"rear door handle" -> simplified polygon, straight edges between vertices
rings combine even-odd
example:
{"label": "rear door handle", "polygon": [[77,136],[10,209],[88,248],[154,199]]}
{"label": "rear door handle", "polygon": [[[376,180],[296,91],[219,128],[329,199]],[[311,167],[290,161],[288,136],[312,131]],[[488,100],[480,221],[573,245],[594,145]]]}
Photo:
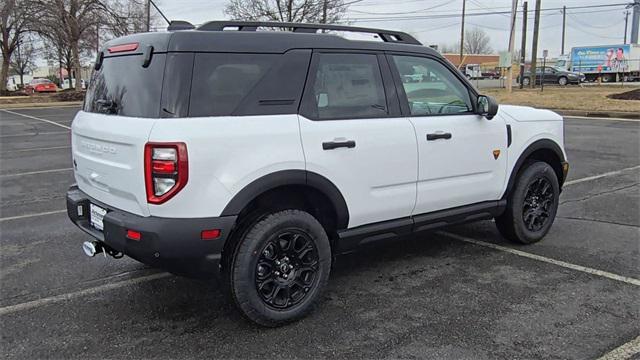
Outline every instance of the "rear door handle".
{"label": "rear door handle", "polygon": [[439,139],[443,139],[447,140],[452,138],[452,134],[450,133],[433,133],[431,134],[427,134],[426,136],[428,141],[438,140]]}
{"label": "rear door handle", "polygon": [[324,150],[330,150],[343,147],[348,148],[355,148],[356,144],[357,143],[353,140],[348,140],[344,141],[336,141],[324,142],[322,143],[323,149]]}

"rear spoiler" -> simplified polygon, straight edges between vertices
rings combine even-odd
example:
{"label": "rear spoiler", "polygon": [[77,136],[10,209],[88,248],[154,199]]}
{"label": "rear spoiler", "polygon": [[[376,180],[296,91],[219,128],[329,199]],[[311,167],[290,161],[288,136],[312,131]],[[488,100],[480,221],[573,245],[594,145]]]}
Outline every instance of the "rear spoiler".
{"label": "rear spoiler", "polygon": [[172,21],[171,21],[167,29],[167,31],[188,30],[196,29],[194,25],[186,21],[178,20],[174,20]]}

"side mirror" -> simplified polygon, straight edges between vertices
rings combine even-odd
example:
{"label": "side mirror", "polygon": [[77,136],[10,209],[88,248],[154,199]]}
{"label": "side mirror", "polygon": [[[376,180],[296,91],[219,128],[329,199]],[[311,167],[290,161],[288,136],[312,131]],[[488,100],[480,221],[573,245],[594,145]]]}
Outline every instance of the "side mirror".
{"label": "side mirror", "polygon": [[497,114],[499,106],[495,99],[492,97],[484,95],[479,95],[477,99],[477,113],[480,115],[485,117],[490,120]]}

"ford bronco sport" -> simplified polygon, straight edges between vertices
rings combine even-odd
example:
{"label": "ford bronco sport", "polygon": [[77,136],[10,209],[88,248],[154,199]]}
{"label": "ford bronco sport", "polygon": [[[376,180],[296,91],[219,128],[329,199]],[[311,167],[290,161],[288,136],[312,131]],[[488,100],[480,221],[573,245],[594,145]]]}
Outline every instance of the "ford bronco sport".
{"label": "ford bronco sport", "polygon": [[568,170],[563,147],[563,118],[550,111],[518,106],[499,106],[492,98],[482,95],[442,56],[405,33],[375,29],[291,23],[212,22],[196,28],[185,22],[174,22],[168,32],[138,34],[109,41],[99,53],[83,108],[72,122],[72,155],[76,183],[67,193],[68,216],[79,227],[94,238],[82,245],[89,256],[102,252],[117,257],[127,255],[142,262],[178,274],[200,277],[219,275],[232,301],[245,317],[261,325],[275,326],[304,317],[316,305],[327,283],[334,256],[371,242],[473,220],[494,219],[500,233],[510,241],[533,243],[547,235],[556,214],[559,195]]}

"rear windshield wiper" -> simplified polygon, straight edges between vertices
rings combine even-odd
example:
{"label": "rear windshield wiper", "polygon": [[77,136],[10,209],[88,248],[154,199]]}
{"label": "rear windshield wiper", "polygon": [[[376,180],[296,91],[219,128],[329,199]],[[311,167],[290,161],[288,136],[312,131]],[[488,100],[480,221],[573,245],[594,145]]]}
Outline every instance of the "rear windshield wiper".
{"label": "rear windshield wiper", "polygon": [[98,106],[98,111],[110,114],[116,114],[117,112],[118,107],[116,102],[112,100],[102,99],[95,101]]}

